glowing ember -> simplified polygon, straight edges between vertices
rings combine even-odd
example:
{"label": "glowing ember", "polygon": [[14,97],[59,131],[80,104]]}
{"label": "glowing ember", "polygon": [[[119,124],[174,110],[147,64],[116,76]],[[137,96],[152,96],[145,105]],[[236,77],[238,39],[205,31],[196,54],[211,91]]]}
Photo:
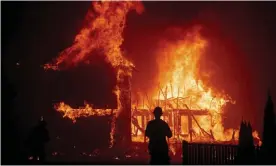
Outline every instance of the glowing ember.
{"label": "glowing ember", "polygon": [[254,131],[252,134],[253,138],[255,139],[258,144],[258,146],[261,146],[262,144],[262,142],[259,136],[257,131]]}
{"label": "glowing ember", "polygon": [[58,154],[58,152],[52,152],[52,156],[57,156]]}

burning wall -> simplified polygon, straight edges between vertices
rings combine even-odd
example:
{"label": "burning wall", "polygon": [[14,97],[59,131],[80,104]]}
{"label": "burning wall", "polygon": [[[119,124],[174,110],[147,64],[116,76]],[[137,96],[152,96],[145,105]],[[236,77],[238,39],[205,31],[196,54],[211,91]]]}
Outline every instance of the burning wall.
{"label": "burning wall", "polygon": [[[64,117],[70,118],[75,122],[77,118],[84,116],[85,117],[96,115],[101,116],[113,114],[111,138],[113,138],[116,124],[121,127],[122,132],[130,134],[130,129],[124,128],[130,121],[130,105],[132,104],[134,110],[138,110],[146,115],[148,119],[153,118],[149,114],[155,105],[159,105],[163,107],[165,112],[170,112],[173,123],[172,126],[180,126],[185,127],[184,120],[175,120],[175,116],[179,115],[179,111],[188,112],[188,118],[193,118],[192,123],[196,123],[193,128],[195,134],[198,135],[203,131],[208,135],[212,135],[214,139],[222,141],[231,139],[233,129],[228,130],[224,130],[221,117],[225,104],[231,101],[227,95],[214,92],[211,87],[206,87],[202,80],[198,80],[198,61],[208,44],[207,40],[202,37],[198,28],[196,28],[185,34],[179,34],[180,38],[173,42],[164,42],[162,48],[158,52],[158,64],[159,71],[157,79],[160,83],[156,86],[158,90],[153,90],[145,94],[146,102],[142,103],[135,100],[130,101],[130,84],[125,84],[132,75],[132,71],[135,67],[133,63],[126,59],[122,52],[120,47],[123,41],[122,33],[124,29],[128,12],[135,9],[137,13],[143,12],[143,7],[141,3],[132,1],[116,2],[106,2],[93,2],[91,10],[86,15],[86,24],[76,37],[72,46],[62,51],[58,57],[51,63],[44,65],[44,69],[63,70],[74,66],[81,62],[85,61],[89,56],[93,56],[93,52],[98,51],[105,55],[106,62],[110,63],[116,71],[117,81],[117,85],[114,89],[117,99],[118,108],[114,110],[108,109],[94,109],[90,103],[86,103],[83,108],[74,109],[65,103],[58,103],[55,108],[58,111],[62,112]],[[137,128],[142,122],[139,119]],[[122,138],[123,141],[130,138]],[[119,121],[115,121],[118,117]],[[236,134],[235,139],[238,139]]]}
{"label": "burning wall", "polygon": [[131,72],[134,67],[133,63],[127,60],[123,55],[120,48],[123,41],[122,33],[126,22],[126,16],[129,11],[134,10],[140,14],[143,10],[143,6],[138,2],[126,2],[93,2],[91,10],[89,10],[86,16],[86,22],[87,24],[76,37],[73,45],[65,50],[55,59],[53,63],[44,65],[44,69],[61,70],[76,65],[80,62],[85,61],[87,57],[93,55],[93,51],[98,51],[103,53],[107,62],[111,64],[116,69],[117,81],[117,85],[114,90],[117,97],[118,108],[115,110],[105,110],[93,109],[90,104],[85,104],[85,108],[74,109],[64,103],[60,103],[56,105],[56,109],[61,112],[63,112],[65,117],[68,117],[75,121],[79,117],[83,116],[104,115],[114,113],[114,119],[113,119],[111,136],[113,139],[115,128],[115,122],[117,117],[119,117],[123,109],[121,101],[124,95],[124,90],[121,85],[124,83],[124,79],[131,76],[132,72]]}

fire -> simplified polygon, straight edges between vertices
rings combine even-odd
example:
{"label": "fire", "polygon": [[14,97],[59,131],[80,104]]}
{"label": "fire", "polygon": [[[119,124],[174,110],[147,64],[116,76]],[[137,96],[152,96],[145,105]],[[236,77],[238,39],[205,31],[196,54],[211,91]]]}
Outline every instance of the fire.
{"label": "fire", "polygon": [[[229,95],[223,93],[215,92],[212,87],[209,87],[204,84],[203,80],[200,80],[200,71],[198,70],[199,62],[201,56],[207,56],[204,52],[208,45],[208,41],[200,35],[200,27],[195,27],[186,34],[179,34],[180,36],[178,40],[171,42],[167,41],[163,41],[160,47],[162,49],[157,49],[157,62],[159,71],[156,79],[159,85],[155,85],[160,89],[153,89],[147,96],[147,103],[143,104],[139,103],[133,106],[141,110],[148,111],[159,104],[167,115],[172,117],[169,121],[167,117],[163,117],[164,120],[168,122],[172,130],[180,126],[183,128],[179,131],[176,131],[174,137],[178,137],[176,135],[193,134],[193,141],[225,141],[238,140],[238,132],[233,129],[225,129],[222,122],[223,108],[228,102],[235,103]],[[178,111],[184,109],[189,111],[185,114],[189,117],[192,113],[192,124],[188,124],[188,119],[181,119],[176,123],[177,116],[181,116]],[[254,138],[259,134],[255,131]],[[188,136],[183,139],[189,140]],[[138,136],[143,134],[138,132]],[[144,104],[148,107],[146,110]],[[153,99],[149,99],[148,95]],[[189,132],[192,128],[192,133]],[[140,141],[143,141],[142,136]],[[132,139],[137,141],[137,138]]]}
{"label": "fire", "polygon": [[[44,64],[44,69],[59,70],[74,66],[81,62],[85,61],[89,56],[93,56],[93,52],[96,51],[101,52],[105,57],[106,61],[112,65],[117,71],[117,85],[114,90],[117,97],[118,109],[116,112],[116,116],[120,114],[121,104],[120,98],[121,90],[118,85],[123,82],[124,76],[131,76],[131,72],[134,67],[133,63],[128,60],[124,57],[120,47],[123,42],[122,32],[123,32],[125,26],[127,13],[134,9],[138,13],[143,13],[143,5],[139,2],[128,1],[118,2],[111,2],[105,1],[103,2],[93,2],[92,7],[88,12],[86,16],[86,25],[75,38],[73,45],[61,52],[59,56],[55,59],[53,63]],[[65,115],[63,116],[69,118],[75,121],[80,116],[103,115],[110,114],[111,110],[105,110],[93,109],[89,104],[85,105],[85,108],[73,109],[68,105],[61,103],[54,107]],[[113,126],[111,135],[111,139],[113,138],[114,128],[114,124]],[[112,120],[113,124],[114,119]]]}
{"label": "fire", "polygon": [[[158,63],[159,73],[157,79],[159,83],[158,90],[154,90],[147,96],[148,100],[147,106],[149,111],[156,105],[162,106],[165,111],[177,109],[172,118],[173,124],[178,120],[174,117],[179,113],[180,109],[190,110],[188,114],[193,114],[195,109],[199,113],[204,114],[204,116],[192,116],[193,120],[192,125],[197,127],[193,127],[193,134],[198,136],[194,139],[204,140],[204,138],[198,137],[203,132],[216,140],[221,141],[230,140],[233,136],[233,129],[225,130],[222,124],[222,120],[223,108],[227,103],[232,101],[227,94],[222,94],[214,91],[212,87],[207,87],[202,80],[199,79],[199,73],[198,69],[200,56],[204,55],[204,51],[208,44],[207,40],[201,36],[198,28],[186,34],[179,34],[183,37],[175,42],[164,42],[163,49],[158,50]],[[81,117],[96,116],[115,115],[112,120],[111,139],[112,146],[115,127],[116,119],[121,112],[122,104],[121,98],[124,90],[120,85],[124,83],[126,77],[131,77],[133,68],[135,68],[134,64],[125,58],[120,48],[124,40],[122,34],[126,24],[126,17],[129,12],[134,10],[140,15],[143,11],[143,7],[142,3],[134,1],[124,1],[120,2],[114,1],[106,1],[102,2],[94,1],[86,16],[86,24],[75,37],[74,43],[59,54],[59,56],[50,63],[44,65],[44,70],[65,70],[87,60],[89,57],[93,56],[94,52],[100,52],[105,58],[106,62],[110,63],[116,71],[117,84],[114,89],[114,93],[117,97],[117,110],[105,109],[94,109],[92,105],[87,103],[81,108],[74,109],[62,102],[55,105],[55,109],[63,114],[63,117],[69,118],[75,122],[77,118]],[[144,108],[144,104],[139,103],[134,106],[139,109]],[[138,131],[138,135],[142,135],[141,131]],[[237,133],[233,138],[237,140]],[[140,140],[133,137],[133,140]],[[181,125],[184,121],[180,120]],[[186,123],[184,127],[188,127]],[[191,131],[190,127],[187,131]],[[183,134],[181,132],[176,134]]]}
{"label": "fire", "polygon": [[106,110],[100,109],[93,109],[91,105],[87,104],[86,103],[85,107],[76,109],[71,108],[71,107],[63,102],[62,102],[55,105],[55,109],[59,112],[61,112],[63,113],[63,117],[67,117],[73,120],[74,124],[75,123],[77,118],[81,117],[96,116],[100,116],[113,115],[114,112],[115,114],[117,110],[107,109]]}
{"label": "fire", "polygon": [[254,131],[252,134],[253,138],[258,142],[258,146],[261,146],[262,144],[262,142],[257,131]]}
{"label": "fire", "polygon": [[[120,2],[110,2],[106,1],[104,2],[93,2],[92,7],[88,12],[86,16],[86,20],[87,24],[80,32],[75,38],[74,44],[70,47],[61,52],[59,56],[55,59],[53,63],[44,65],[45,69],[59,70],[62,66],[69,67],[73,66],[83,61],[88,57],[93,55],[93,51],[101,51],[104,55],[107,62],[111,63],[113,67],[121,67],[130,68],[134,67],[133,63],[127,60],[122,54],[120,47],[123,41],[122,33],[125,26],[126,20],[126,16],[128,12],[134,9],[140,14],[143,10],[141,3],[128,1]],[[130,74],[129,72],[124,74]]]}
{"label": "fire", "polygon": [[[159,89],[152,92],[151,95],[156,102],[157,99],[157,104],[163,107],[164,111],[171,109],[179,109],[183,108],[191,110],[208,110],[208,114],[211,114],[212,119],[208,116],[201,116],[197,117],[197,121],[202,129],[206,131],[208,132],[213,131],[213,135],[216,140],[222,141],[231,139],[232,134],[228,132],[224,132],[221,119],[222,108],[229,102],[227,95],[216,93],[209,87],[205,86],[202,80],[199,80],[197,75],[200,56],[204,55],[204,51],[208,44],[207,40],[200,35],[199,28],[197,27],[187,34],[178,34],[184,36],[175,42],[162,42],[162,49],[158,50],[157,62],[159,71],[157,79],[159,83]],[[199,136],[201,129],[193,127],[194,132]],[[177,102],[173,102],[174,99]],[[193,124],[195,127],[197,124]]]}

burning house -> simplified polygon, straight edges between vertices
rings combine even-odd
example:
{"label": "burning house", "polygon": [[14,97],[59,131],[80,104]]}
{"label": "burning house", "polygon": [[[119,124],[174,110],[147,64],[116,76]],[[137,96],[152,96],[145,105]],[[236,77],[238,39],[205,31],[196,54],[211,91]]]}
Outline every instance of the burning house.
{"label": "burning house", "polygon": [[163,118],[171,127],[175,140],[199,141],[202,142],[206,141],[210,142],[217,141],[234,141],[238,137],[234,135],[234,130],[232,129],[225,131],[222,125],[221,117],[223,109],[227,102],[232,102],[230,98],[227,95],[213,92],[211,88],[205,86],[203,82],[197,78],[197,67],[199,58],[204,52],[204,50],[207,45],[207,41],[200,35],[199,28],[196,27],[186,34],[185,34],[176,42],[165,42],[161,47],[166,49],[159,52],[158,56],[160,61],[159,66],[158,84],[156,90],[139,98],[142,102],[137,101],[133,103],[133,128],[135,135],[134,140],[139,141],[143,140],[139,136],[145,128],[145,122],[153,118],[150,111],[157,106],[161,106],[165,111]]}
{"label": "burning house", "polygon": [[72,46],[66,49],[51,63],[44,65],[45,70],[64,70],[86,60],[87,56],[93,56],[93,51],[100,51],[105,57],[106,62],[110,64],[116,72],[117,84],[113,90],[117,98],[117,109],[96,109],[89,103],[85,103],[85,106],[81,108],[73,108],[63,102],[56,104],[55,109],[63,114],[63,117],[69,118],[76,122],[77,118],[82,117],[112,115],[111,131],[110,135],[111,139],[111,145],[124,143],[125,146],[133,142],[142,142],[146,141],[144,133],[147,122],[153,118],[152,111],[156,106],[161,106],[164,111],[163,119],[167,121],[173,132],[173,140],[181,140],[207,142],[222,141],[235,141],[238,137],[234,129],[225,130],[222,123],[223,108],[227,103],[233,101],[226,94],[215,92],[211,87],[207,87],[202,80],[198,79],[198,62],[208,44],[206,40],[200,34],[200,29],[196,27],[185,34],[181,34],[179,39],[174,42],[164,42],[162,48],[158,53],[158,61],[163,62],[158,64],[158,72],[156,88],[150,92],[142,92],[143,95],[137,95],[131,89],[131,77],[135,65],[124,57],[123,53],[120,48],[123,41],[122,33],[126,22],[126,16],[132,9],[141,14],[144,8],[140,2],[128,1],[122,2],[93,2],[91,10],[86,15],[86,24],[76,37]]}

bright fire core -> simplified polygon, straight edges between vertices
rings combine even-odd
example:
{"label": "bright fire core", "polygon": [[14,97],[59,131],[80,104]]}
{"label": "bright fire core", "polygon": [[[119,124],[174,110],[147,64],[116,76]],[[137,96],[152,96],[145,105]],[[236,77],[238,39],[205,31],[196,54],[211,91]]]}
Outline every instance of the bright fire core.
{"label": "bright fire core", "polygon": [[[159,66],[158,80],[160,85],[156,85],[157,89],[150,94],[150,98],[142,99],[147,101],[146,103],[134,104],[136,111],[143,110],[151,110],[156,106],[162,106],[165,113],[164,119],[171,125],[174,132],[174,136],[181,137],[184,139],[191,140],[187,137],[191,134],[195,141],[228,141],[232,139],[237,140],[237,134],[233,135],[233,129],[224,130],[221,117],[224,106],[230,101],[228,95],[213,92],[210,87],[206,87],[202,81],[198,79],[197,75],[198,71],[198,63],[200,58],[203,54],[205,49],[208,45],[207,41],[200,35],[200,29],[196,27],[186,34],[178,34],[182,36],[178,41],[172,42],[163,42],[162,46],[162,50],[158,50],[158,57],[157,59]],[[142,133],[138,132],[137,136],[142,135]]]}
{"label": "bright fire core", "polygon": [[[183,34],[179,34],[180,38],[173,42],[163,42],[162,49],[157,50],[158,71],[156,80],[159,82],[151,92],[141,92],[146,95],[141,95],[132,100],[132,141],[144,141],[143,133],[145,129],[146,122],[152,119],[152,109],[156,106],[160,106],[164,109],[164,114],[163,118],[168,122],[173,132],[175,139],[184,139],[190,141],[224,141],[237,140],[238,132],[233,133],[233,129],[224,130],[222,122],[223,107],[230,101],[226,94],[221,94],[213,91],[211,87],[206,87],[203,81],[198,79],[199,74],[198,67],[200,57],[204,55],[204,51],[208,45],[207,39],[204,39],[200,34],[200,28],[194,28],[190,32]],[[72,46],[66,49],[55,59],[53,63],[44,65],[44,69],[61,70],[74,66],[83,61],[88,57],[93,55],[93,51],[98,50],[102,51],[107,63],[109,63],[117,70],[117,86],[113,89],[117,97],[118,108],[115,110],[93,109],[92,105],[86,103],[84,107],[75,109],[64,103],[58,103],[55,107],[56,110],[63,113],[63,117],[69,118],[76,122],[77,118],[81,117],[96,116],[102,116],[114,114],[116,118],[120,114],[122,105],[120,98],[122,90],[119,85],[122,83],[123,76],[131,76],[134,64],[125,58],[120,48],[123,42],[122,33],[124,29],[128,12],[134,10],[139,14],[143,12],[143,5],[139,2],[130,1],[116,2],[93,2],[91,10],[88,11],[86,18],[86,26],[78,33]],[[113,119],[111,137],[111,141],[113,139],[115,120]]]}

